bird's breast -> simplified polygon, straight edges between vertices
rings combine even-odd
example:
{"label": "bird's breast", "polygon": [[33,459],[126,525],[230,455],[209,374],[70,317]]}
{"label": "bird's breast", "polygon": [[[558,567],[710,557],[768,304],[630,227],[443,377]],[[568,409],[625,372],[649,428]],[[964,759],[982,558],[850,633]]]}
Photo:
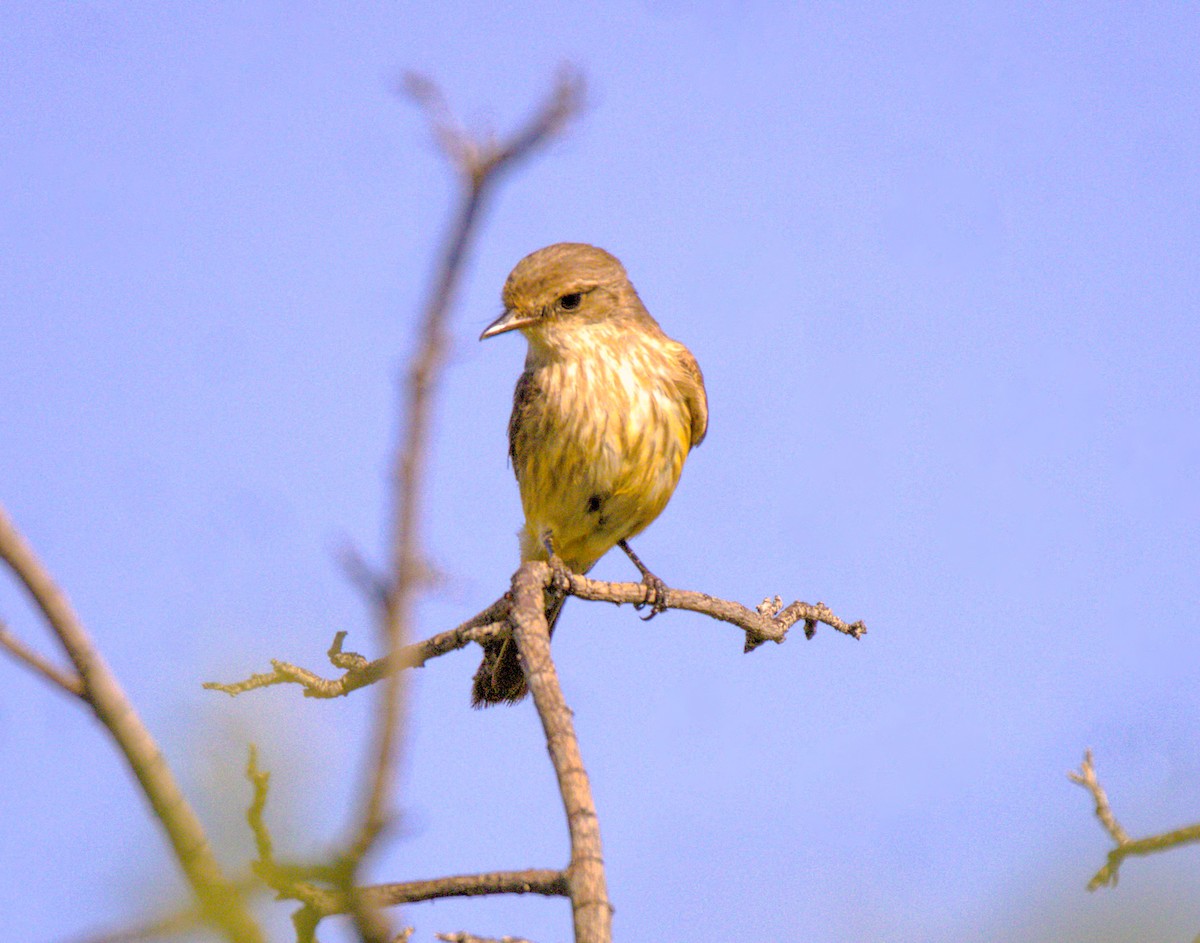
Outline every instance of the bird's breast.
{"label": "bird's breast", "polygon": [[514,430],[514,464],[526,517],[525,556],[538,556],[543,532],[551,533],[557,553],[576,570],[585,570],[619,540],[636,535],[660,514],[676,486],[690,445],[689,415],[672,379],[669,361],[637,346],[602,346],[581,356],[558,358],[534,368],[532,378],[537,394],[524,410],[519,429]]}

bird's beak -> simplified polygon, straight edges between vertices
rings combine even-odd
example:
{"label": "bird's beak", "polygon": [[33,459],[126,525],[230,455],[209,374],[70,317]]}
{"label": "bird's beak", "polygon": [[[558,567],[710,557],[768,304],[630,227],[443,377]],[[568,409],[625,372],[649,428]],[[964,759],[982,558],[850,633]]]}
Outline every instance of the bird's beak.
{"label": "bird's beak", "polygon": [[516,308],[505,309],[503,314],[488,326],[480,335],[480,341],[512,330],[519,329],[534,322],[537,318],[524,315]]}

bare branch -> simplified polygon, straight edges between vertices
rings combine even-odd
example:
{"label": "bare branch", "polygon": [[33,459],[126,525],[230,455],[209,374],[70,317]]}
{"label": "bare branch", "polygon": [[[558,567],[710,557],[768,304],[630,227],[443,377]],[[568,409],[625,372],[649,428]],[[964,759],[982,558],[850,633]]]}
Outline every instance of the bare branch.
{"label": "bare branch", "polygon": [[1200,842],[1200,823],[1141,839],[1131,839],[1112,811],[1106,794],[1096,776],[1091,749],[1085,752],[1084,760],[1079,772],[1072,771],[1067,774],[1069,779],[1087,790],[1092,796],[1095,806],[1095,815],[1116,846],[1108,854],[1107,863],[1089,880],[1088,890],[1094,890],[1105,885],[1116,886],[1119,869],[1125,858],[1131,856],[1143,856],[1194,842]]}
{"label": "bare branch", "polygon": [[404,77],[402,87],[411,100],[423,110],[427,123],[444,155],[456,168],[465,169],[472,163],[472,155],[477,145],[459,124],[455,118],[442,90],[432,79],[415,72],[409,72]]}
{"label": "bare branch", "polygon": [[[536,894],[543,896],[568,897],[567,873],[556,869],[527,869],[518,871],[491,872],[367,886],[360,889],[360,894],[373,907],[379,908],[453,897]],[[344,895],[338,892],[328,892],[310,885],[302,888],[303,898],[319,917],[345,913],[350,909]]]}
{"label": "bare branch", "polygon": [[1116,819],[1112,811],[1106,794],[1096,777],[1092,751],[1087,749],[1080,772],[1069,772],[1067,778],[1091,792],[1095,805],[1094,812],[1103,827],[1117,845],[1127,845],[1131,840],[1128,834]]}
{"label": "bare branch", "polygon": [[[822,603],[812,604],[796,601],[784,607],[779,596],[764,600],[755,609],[697,591],[667,588],[663,597],[666,608],[696,612],[736,626],[746,633],[745,651],[751,651],[768,640],[781,644],[794,624],[804,621],[806,637],[812,638],[817,624],[824,624],[857,640],[868,631],[862,621],[847,624]],[[326,679],[307,669],[286,662],[272,661],[273,671],[231,683],[207,682],[203,687],[232,695],[279,684],[299,684],[307,697],[326,698],[339,697],[383,679],[390,666],[386,657],[369,661],[356,653],[342,653],[341,646],[345,633],[339,631],[328,653],[333,664],[347,672],[337,679]],[[511,599],[502,597],[459,626],[402,649],[391,666],[398,670],[422,666],[433,658],[508,632],[507,620]],[[547,578],[557,589],[585,599],[618,604],[644,602],[646,587],[642,582],[610,583],[567,572],[556,571]]]}
{"label": "bare branch", "polygon": [[543,896],[568,896],[567,876],[563,871],[555,869],[528,869],[522,870],[451,876],[428,880],[376,885],[366,890],[381,907],[451,897],[488,896],[502,894],[535,894]]}
{"label": "bare branch", "polygon": [[260,864],[273,866],[274,861],[272,840],[265,824],[264,816],[271,773],[259,770],[257,762],[257,748],[252,743],[249,748],[246,775],[252,786],[253,798],[247,813],[247,819],[255,840],[257,859]]}
{"label": "bare branch", "polygon": [[[862,620],[849,624],[840,619],[823,603],[811,604],[795,601],[784,608],[780,596],[766,599],[753,611],[739,603],[695,591],[667,588],[661,603],[667,608],[698,612],[739,627],[746,633],[746,651],[750,651],[767,641],[782,643],[792,625],[800,621],[806,622],[806,636],[812,638],[817,623],[825,624],[858,640],[868,631]],[[646,586],[642,583],[613,583],[596,580],[560,569],[552,573],[556,588],[581,598],[618,604],[642,604],[646,598]]]}
{"label": "bare branch", "polygon": [[[255,873],[282,897],[299,901],[305,905],[305,921],[313,926],[327,916],[352,912],[353,898],[337,887],[330,889],[316,885],[313,880],[335,885],[342,879],[337,868],[326,865],[307,866],[281,863],[274,857],[272,840],[264,818],[270,774],[258,768],[256,750],[251,746],[246,772],[253,794],[247,817],[258,850],[258,858],[254,864]],[[563,871],[550,869],[529,869],[443,877],[434,879],[392,883],[355,888],[354,895],[360,905],[372,910],[399,905],[443,898],[532,893],[547,896],[568,896],[567,876]]]}
{"label": "bare branch", "polygon": [[551,578],[551,568],[544,563],[532,561],[522,564],[513,578],[512,630],[534,703],[543,727],[549,752],[556,774],[567,820],[571,852],[567,875],[573,914],[576,943],[611,943],[612,907],[608,898],[597,815],[574,729],[571,712],[564,699],[550,652],[550,637],[545,615],[545,588]]}
{"label": "bare branch", "polygon": [[552,140],[583,107],[585,85],[579,73],[568,65],[560,69],[552,95],[523,127],[506,141],[501,143],[468,135],[454,118],[443,94],[436,84],[426,77],[416,73],[405,75],[404,89],[424,111],[435,137],[445,156],[467,179],[472,189],[479,189],[496,178],[501,170],[518,163],[540,146]]}
{"label": "bare branch", "polygon": [[81,698],[85,697],[83,682],[74,674],[68,672],[54,664],[13,635],[5,623],[0,620],[0,647],[9,652],[11,656],[65,692]]}
{"label": "bare branch", "polygon": [[74,939],[71,943],[144,943],[198,929],[204,922],[196,907],[181,908],[174,913],[153,919],[143,924],[107,933]]}
{"label": "bare branch", "polygon": [[503,598],[457,627],[401,649],[392,661],[385,657],[369,661],[361,654],[342,652],[342,646],[346,633],[338,632],[327,654],[334,665],[346,672],[338,679],[326,679],[307,669],[286,662],[272,660],[272,673],[256,674],[242,681],[231,683],[207,682],[203,685],[206,689],[221,691],[234,696],[255,689],[288,683],[301,685],[306,697],[329,698],[344,696],[357,689],[374,683],[385,677],[390,667],[398,670],[422,666],[431,659],[508,631],[505,620],[509,603]]}
{"label": "bare branch", "polygon": [[[230,694],[285,681],[300,683],[311,696],[335,696],[372,681],[385,679],[374,721],[372,759],[356,817],[357,824],[339,863],[340,887],[347,897],[359,936],[369,943],[390,943],[393,936],[381,914],[373,912],[357,886],[357,873],[390,819],[404,709],[400,669],[432,656],[405,646],[416,595],[426,577],[420,554],[420,510],[427,467],[427,454],[434,395],[448,348],[447,322],[490,185],[504,168],[514,165],[556,134],[579,106],[581,83],[575,76],[563,74],[549,99],[524,128],[504,143],[474,139],[459,129],[439,89],[428,80],[410,76],[406,88],[423,108],[442,150],[464,180],[459,207],[448,233],[421,322],[418,345],[406,377],[401,429],[394,452],[389,579],[381,586],[351,562],[351,572],[381,606],[380,631],[386,658],[378,668],[340,652],[340,637],[329,658],[348,672],[342,683],[327,684],[314,674],[277,662],[271,675],[258,675],[239,685],[215,687]],[[311,934],[313,928],[297,917],[297,934]]]}
{"label": "bare branch", "polygon": [[201,823],[183,795],[160,750],[63,593],[4,510],[0,506],[0,556],[23,585],[60,642],[84,686],[81,695],[111,735],[154,810],[204,914],[230,940],[245,943],[264,939],[237,888],[227,880],[213,853]]}
{"label": "bare branch", "polygon": [[[448,876],[430,879],[362,886],[354,890],[360,906],[376,909],[454,897],[466,897],[533,894],[551,897],[569,897],[568,874],[558,869],[527,869],[523,870]],[[349,896],[343,890],[324,887],[310,881],[287,878],[288,873],[299,874],[305,870],[302,866],[276,865],[273,886],[282,897],[302,902],[314,923],[329,916],[352,913],[354,906]],[[330,877],[328,867],[318,866],[308,870],[323,871]]]}
{"label": "bare branch", "polygon": [[[161,916],[150,919],[143,923],[117,930],[72,939],[70,943],[144,943],[201,929],[208,922],[199,907],[193,902]],[[260,892],[265,888],[258,876],[250,875],[234,880],[234,885],[245,894]]]}

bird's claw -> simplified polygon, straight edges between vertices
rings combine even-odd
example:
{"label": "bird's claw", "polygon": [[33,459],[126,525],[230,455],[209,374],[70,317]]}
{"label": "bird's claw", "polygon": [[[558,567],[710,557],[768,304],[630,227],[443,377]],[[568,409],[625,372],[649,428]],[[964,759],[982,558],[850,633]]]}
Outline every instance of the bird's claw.
{"label": "bird's claw", "polygon": [[547,562],[551,572],[551,577],[550,587],[560,593],[565,594],[570,590],[572,583],[571,579],[573,572],[561,558],[551,552]]}
{"label": "bird's claw", "polygon": [[646,605],[650,606],[650,611],[648,615],[642,617],[642,621],[648,621],[667,609],[666,600],[667,586],[660,578],[651,573],[647,572],[643,575],[642,583],[645,588],[645,597],[642,602],[633,604],[636,611],[641,611]]}
{"label": "bird's claw", "polygon": [[553,538],[551,532],[547,530],[542,535],[542,543],[547,555],[547,564],[551,571],[551,579],[549,588],[565,595],[571,589],[571,578],[574,574],[571,569],[555,551]]}

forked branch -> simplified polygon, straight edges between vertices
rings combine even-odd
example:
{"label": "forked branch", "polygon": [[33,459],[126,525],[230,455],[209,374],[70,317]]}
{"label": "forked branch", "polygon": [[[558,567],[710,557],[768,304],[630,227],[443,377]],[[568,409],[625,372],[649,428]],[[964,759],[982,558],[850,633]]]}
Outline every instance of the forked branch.
{"label": "forked branch", "polygon": [[4,622],[0,620],[0,649],[7,651],[9,655],[66,693],[86,700],[84,684],[77,674],[65,670],[55,664],[15,636]]}
{"label": "forked branch", "polygon": [[1080,771],[1068,772],[1068,778],[1088,791],[1091,795],[1095,805],[1094,812],[1105,831],[1115,843],[1115,847],[1109,851],[1106,864],[1094,875],[1087,886],[1090,891],[1106,885],[1113,886],[1117,885],[1120,865],[1128,856],[1142,856],[1200,841],[1200,823],[1172,831],[1139,839],[1132,839],[1118,821],[1113,813],[1107,796],[1096,775],[1091,749],[1087,750]]}
{"label": "forked branch", "polygon": [[[385,680],[374,719],[370,768],[366,776],[355,827],[338,864],[342,892],[346,895],[360,938],[366,943],[389,943],[394,937],[383,914],[357,888],[361,867],[390,820],[403,727],[404,700],[399,669],[403,665],[416,598],[425,578],[420,532],[434,399],[448,348],[448,319],[489,193],[502,172],[514,166],[557,135],[581,106],[583,84],[575,73],[564,70],[547,100],[526,124],[507,140],[476,139],[459,130],[435,85],[424,78],[410,77],[406,85],[411,96],[423,107],[447,161],[458,171],[463,184],[459,197],[459,205],[445,239],[420,324],[417,347],[404,377],[401,427],[394,452],[390,548],[390,576],[374,595],[382,597],[380,631],[386,660],[378,677]],[[336,643],[332,658],[341,657],[340,642]]]}

